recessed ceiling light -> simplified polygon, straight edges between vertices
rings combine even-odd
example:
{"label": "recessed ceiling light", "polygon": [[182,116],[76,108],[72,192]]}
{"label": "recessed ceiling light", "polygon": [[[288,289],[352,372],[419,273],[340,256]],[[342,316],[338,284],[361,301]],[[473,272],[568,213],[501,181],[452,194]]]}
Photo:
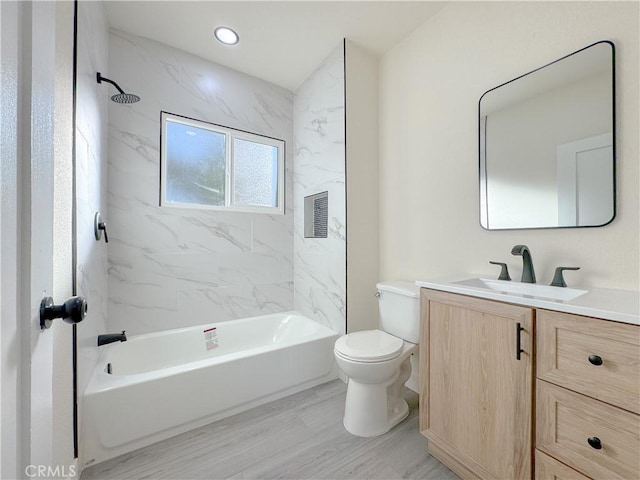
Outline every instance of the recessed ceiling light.
{"label": "recessed ceiling light", "polygon": [[223,26],[219,26],[214,30],[214,34],[217,40],[226,45],[236,45],[239,41],[239,36],[235,31],[228,27]]}

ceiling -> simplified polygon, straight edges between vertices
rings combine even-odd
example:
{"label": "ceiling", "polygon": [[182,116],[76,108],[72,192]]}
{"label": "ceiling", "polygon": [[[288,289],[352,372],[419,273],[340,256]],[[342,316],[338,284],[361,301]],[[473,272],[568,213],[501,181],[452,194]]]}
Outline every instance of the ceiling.
{"label": "ceiling", "polygon": [[[378,56],[385,53],[443,7],[444,2],[422,1],[237,1],[107,1],[106,6],[111,27],[152,39],[248,74],[261,78],[294,91],[318,65],[346,38]],[[231,47],[220,44],[213,38],[213,29],[220,25],[232,27],[240,35],[240,44]]]}

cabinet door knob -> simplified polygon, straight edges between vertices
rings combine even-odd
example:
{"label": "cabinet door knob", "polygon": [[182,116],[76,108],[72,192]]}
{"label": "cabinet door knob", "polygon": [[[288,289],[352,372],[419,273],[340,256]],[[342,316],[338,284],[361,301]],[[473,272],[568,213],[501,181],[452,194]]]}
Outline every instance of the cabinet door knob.
{"label": "cabinet door knob", "polygon": [[597,437],[591,437],[587,439],[588,444],[593,448],[597,450],[598,450],[602,449],[602,445],[601,440]]}
{"label": "cabinet door knob", "polygon": [[603,364],[603,361],[601,357],[597,355],[589,355],[588,359],[590,363],[596,366],[599,366]]}

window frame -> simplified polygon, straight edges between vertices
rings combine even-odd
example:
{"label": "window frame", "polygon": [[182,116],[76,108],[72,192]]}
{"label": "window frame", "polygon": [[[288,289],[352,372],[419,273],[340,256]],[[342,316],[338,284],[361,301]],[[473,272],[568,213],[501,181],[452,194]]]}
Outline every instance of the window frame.
{"label": "window frame", "polygon": [[[160,178],[159,207],[189,208],[208,210],[259,213],[285,215],[285,152],[286,142],[283,140],[228,127],[167,112],[161,110],[160,159]],[[166,200],[167,168],[167,147],[166,143],[167,137],[166,130],[167,120],[172,122],[225,135],[225,205],[209,205],[203,204],[170,202]],[[233,204],[234,192],[234,139],[237,139],[274,147],[277,149],[277,179],[276,206],[239,205]]]}

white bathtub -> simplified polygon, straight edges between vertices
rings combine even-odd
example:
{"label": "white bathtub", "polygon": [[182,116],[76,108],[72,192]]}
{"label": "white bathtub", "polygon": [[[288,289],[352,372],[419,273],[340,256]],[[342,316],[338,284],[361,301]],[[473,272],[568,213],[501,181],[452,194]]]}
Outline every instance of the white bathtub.
{"label": "white bathtub", "polygon": [[[115,343],[100,347],[101,356],[84,395],[80,454],[83,466],[99,462],[270,401],[336,378],[337,374],[334,364],[333,346],[338,334],[314,321],[295,312],[282,313],[135,336],[122,343]],[[214,328],[217,335],[212,339],[211,330],[207,341],[204,331]]]}

